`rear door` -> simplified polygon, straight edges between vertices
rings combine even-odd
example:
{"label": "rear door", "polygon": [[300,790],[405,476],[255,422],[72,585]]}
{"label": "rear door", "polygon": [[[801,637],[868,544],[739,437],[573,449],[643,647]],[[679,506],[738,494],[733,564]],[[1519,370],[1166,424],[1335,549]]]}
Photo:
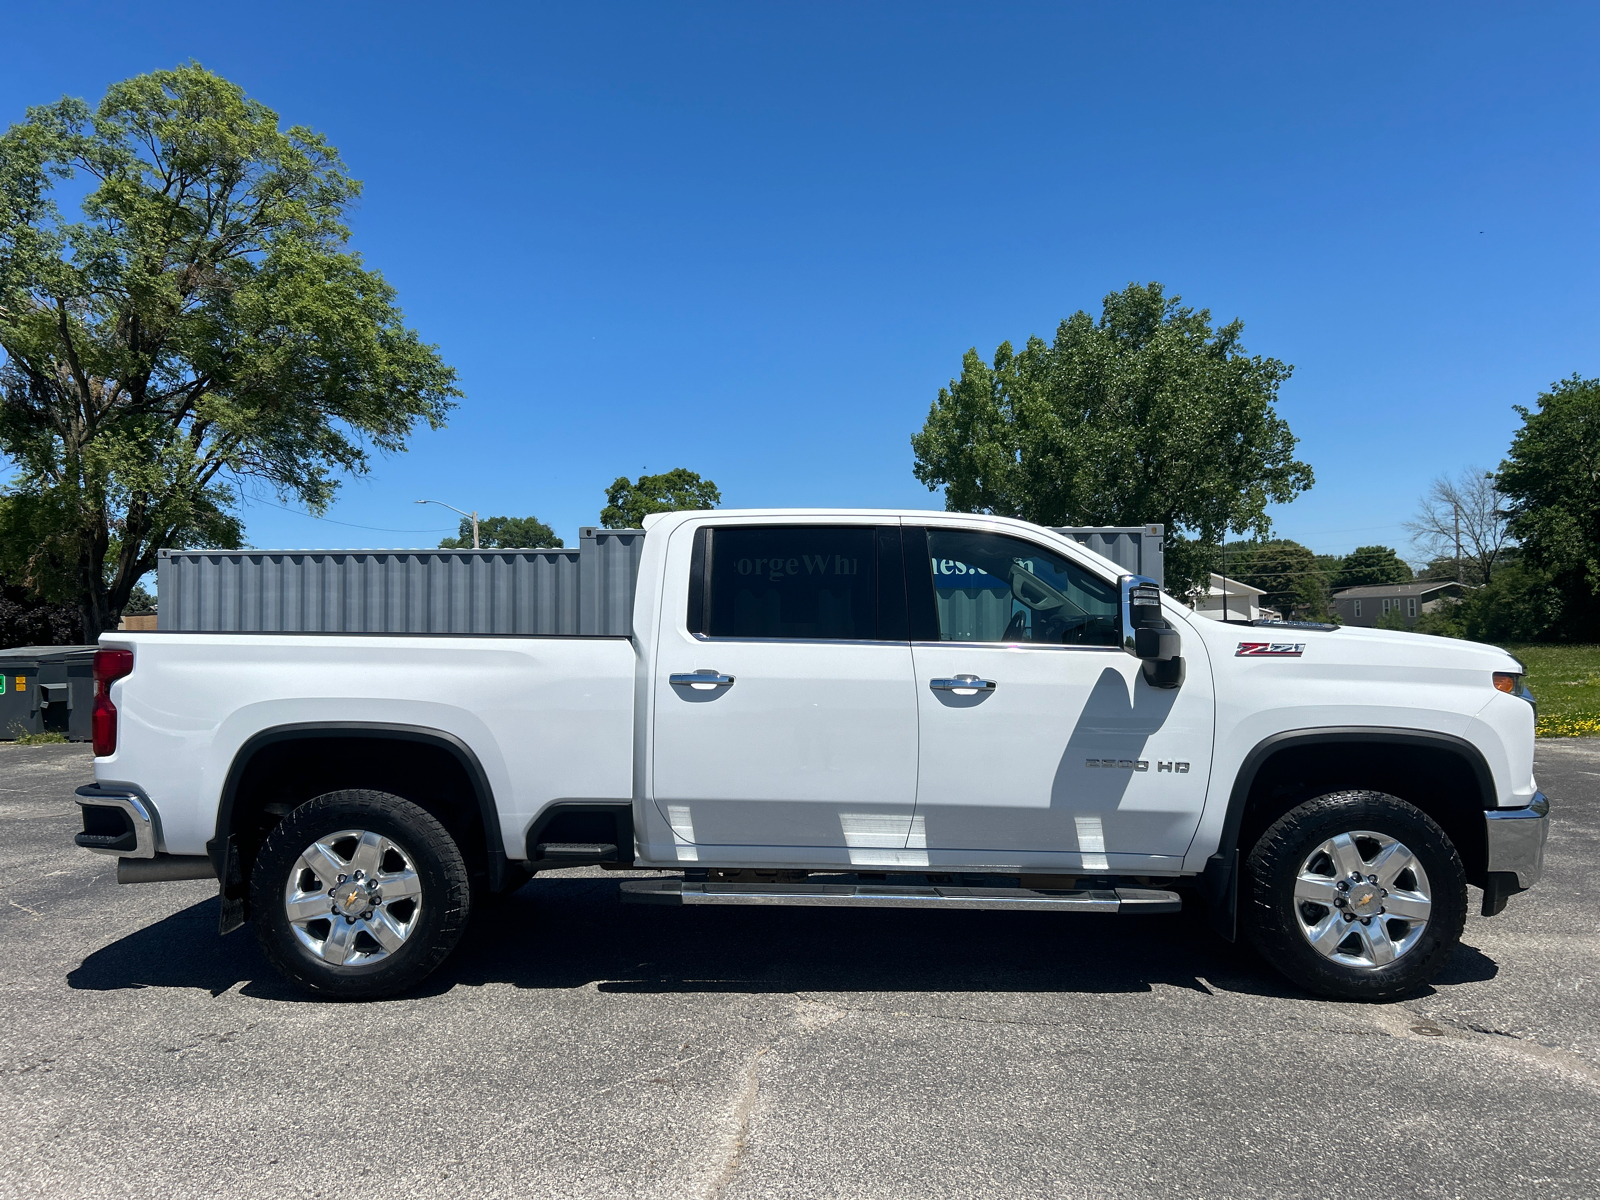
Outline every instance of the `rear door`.
{"label": "rear door", "polygon": [[1199,821],[1208,777],[1213,714],[1210,673],[1199,645],[1184,648],[1199,665],[1178,690],[1155,689],[1142,678],[1139,661],[1120,649],[1120,588],[1059,552],[1008,533],[967,527],[905,527],[905,542],[921,729],[917,818],[934,864],[994,861],[1106,872],[1167,865],[1185,852]]}
{"label": "rear door", "polygon": [[903,857],[916,799],[918,713],[906,619],[900,528],[866,519],[854,522],[732,524],[694,530],[688,611],[664,614],[654,673],[653,797],[681,845],[695,846],[700,861],[739,857],[738,847],[818,847],[818,861],[894,864]]}

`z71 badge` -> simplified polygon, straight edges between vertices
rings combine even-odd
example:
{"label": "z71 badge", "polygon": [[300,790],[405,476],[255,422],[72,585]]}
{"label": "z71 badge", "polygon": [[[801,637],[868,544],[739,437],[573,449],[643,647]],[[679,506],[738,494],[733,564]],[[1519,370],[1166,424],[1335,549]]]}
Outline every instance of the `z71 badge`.
{"label": "z71 badge", "polygon": [[1259,642],[1243,642],[1238,644],[1236,657],[1252,656],[1299,657],[1304,653],[1305,643]]}

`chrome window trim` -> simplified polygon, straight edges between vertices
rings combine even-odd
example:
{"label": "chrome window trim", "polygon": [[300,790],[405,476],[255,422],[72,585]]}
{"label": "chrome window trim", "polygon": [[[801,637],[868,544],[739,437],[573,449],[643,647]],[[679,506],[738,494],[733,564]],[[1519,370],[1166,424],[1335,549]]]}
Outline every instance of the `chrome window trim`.
{"label": "chrome window trim", "polygon": [[696,632],[689,635],[696,642],[712,644],[897,646],[909,646],[916,648],[953,647],[1015,649],[1054,652],[1086,652],[1123,653],[1120,647],[1096,645],[1066,645],[1020,642],[923,640],[915,641],[866,639],[787,638],[758,638],[716,637]]}
{"label": "chrome window trim", "polygon": [[695,641],[708,644],[809,645],[893,646],[902,647],[911,644],[905,640],[812,638],[752,637],[713,636],[698,632],[689,634]]}
{"label": "chrome window trim", "polygon": [[1012,649],[1053,652],[1088,652],[1125,653],[1117,646],[1057,644],[1001,641],[942,640],[915,641],[910,644],[915,648],[952,647]]}

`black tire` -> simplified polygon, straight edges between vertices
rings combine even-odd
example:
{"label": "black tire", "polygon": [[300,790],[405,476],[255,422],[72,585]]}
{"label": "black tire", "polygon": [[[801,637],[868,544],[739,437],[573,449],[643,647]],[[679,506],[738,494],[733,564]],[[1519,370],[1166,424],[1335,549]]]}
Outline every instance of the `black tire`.
{"label": "black tire", "polygon": [[[1396,797],[1373,791],[1346,791],[1321,796],[1297,806],[1274,823],[1254,845],[1247,860],[1241,921],[1252,944],[1272,965],[1305,990],[1344,1000],[1386,1001],[1412,994],[1430,982],[1453,956],[1463,930],[1467,902],[1465,873],[1458,853],[1444,831],[1421,810]],[[1424,874],[1404,873],[1394,882],[1395,892],[1356,883],[1327,854],[1315,858],[1316,865],[1302,878],[1301,869],[1338,834],[1372,832],[1403,844]],[[1406,904],[1405,896],[1428,893],[1432,903],[1422,924],[1391,915],[1388,905]],[[1298,885],[1297,880],[1326,872],[1330,889],[1344,883],[1346,892],[1325,891],[1340,908],[1296,897],[1296,891],[1324,891],[1320,884]],[[1382,954],[1406,947],[1382,966],[1371,947],[1382,937]],[[1377,839],[1357,839],[1362,856],[1381,852]],[[1373,917],[1351,921],[1352,900]],[[1313,947],[1312,938],[1316,929],[1324,931],[1325,952]],[[1345,940],[1334,942],[1341,928],[1351,931]]]}
{"label": "black tire", "polygon": [[[370,999],[397,993],[419,984],[451,954],[466,927],[471,903],[469,874],[458,847],[441,823],[417,804],[384,792],[347,790],[324,794],[293,810],[274,828],[254,862],[251,875],[251,913],[262,948],[274,967],[293,984],[324,997],[346,1000]],[[342,871],[332,883],[302,862],[302,855],[324,839],[351,830],[369,831],[392,849],[377,852],[385,865],[375,878],[394,880],[393,890],[416,890],[415,898],[383,898],[381,889],[351,902],[367,906],[367,913],[345,918],[337,936],[349,942],[350,963],[332,962],[346,947],[327,950],[338,918],[329,899],[330,917],[290,920],[290,895],[305,895],[296,905],[310,905],[323,887],[343,889],[361,879],[352,865],[350,884]],[[357,841],[347,838],[331,845],[336,855],[354,854]],[[374,936],[379,933],[398,944],[386,949]]]}

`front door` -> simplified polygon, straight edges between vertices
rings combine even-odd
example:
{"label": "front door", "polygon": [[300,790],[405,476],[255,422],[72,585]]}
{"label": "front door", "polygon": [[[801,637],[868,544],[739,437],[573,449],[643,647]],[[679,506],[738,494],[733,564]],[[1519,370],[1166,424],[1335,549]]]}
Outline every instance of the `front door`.
{"label": "front door", "polygon": [[1192,669],[1178,690],[1155,689],[1142,678],[1139,662],[1118,647],[1121,627],[1118,586],[1057,552],[1015,536],[971,528],[907,528],[905,541],[921,731],[917,817],[934,865],[1008,864],[1043,869],[1117,872],[1177,865],[1198,826],[1208,778],[1213,712],[1210,673],[1197,638],[1184,648]]}
{"label": "front door", "polygon": [[733,524],[695,531],[690,613],[665,615],[654,675],[654,798],[681,848],[699,862],[739,856],[734,847],[809,847],[806,853],[777,858],[894,866],[904,852],[915,801],[917,761],[917,705],[908,640],[899,527],[863,524]]}

